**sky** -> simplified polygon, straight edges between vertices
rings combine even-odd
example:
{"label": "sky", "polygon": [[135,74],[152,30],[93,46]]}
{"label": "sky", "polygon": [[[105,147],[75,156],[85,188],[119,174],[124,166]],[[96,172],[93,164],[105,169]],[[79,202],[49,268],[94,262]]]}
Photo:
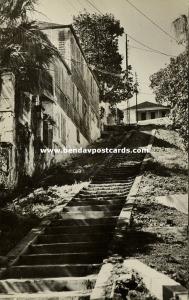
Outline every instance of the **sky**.
{"label": "sky", "polygon": [[[38,0],[38,5],[36,17],[42,21],[46,21],[63,24],[68,24],[72,23],[73,15],[77,15],[85,9],[90,12],[112,13],[116,19],[120,20],[120,23],[128,37],[128,62],[132,67],[133,73],[137,73],[139,89],[138,99],[139,103],[145,101],[155,101],[155,96],[151,88],[149,87],[150,83],[149,76],[168,64],[171,56],[175,56],[182,52],[185,48],[181,45],[178,45],[174,38],[174,32],[172,22],[182,14],[188,15],[189,0],[88,0]],[[121,36],[119,43],[119,52],[124,56],[123,67],[125,66],[125,36]],[[150,52],[148,46],[165,54]],[[124,108],[125,103],[122,103],[120,107]],[[130,102],[135,102],[134,97]],[[147,18],[142,14],[146,14]],[[160,30],[158,26],[160,26],[162,30]],[[148,18],[152,21],[151,23]],[[133,40],[134,38],[137,42]]]}

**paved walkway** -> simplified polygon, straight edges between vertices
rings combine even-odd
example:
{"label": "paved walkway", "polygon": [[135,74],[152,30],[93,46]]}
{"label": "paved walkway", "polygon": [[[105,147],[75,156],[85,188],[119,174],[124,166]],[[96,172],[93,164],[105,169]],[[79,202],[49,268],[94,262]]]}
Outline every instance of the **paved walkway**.
{"label": "paved walkway", "polygon": [[156,201],[159,203],[169,207],[172,207],[185,214],[188,214],[188,194],[174,194],[176,195],[171,195],[156,197]]}
{"label": "paved walkway", "polygon": [[[118,217],[125,203],[130,190],[136,177],[139,173],[141,164],[145,155],[142,153],[129,153],[126,155],[122,153],[114,153],[107,156],[107,160],[102,161],[97,170],[89,185],[81,190],[70,201],[57,216],[43,226],[27,245],[21,247],[25,251],[22,251],[19,256],[5,271],[1,276],[0,285],[0,299],[18,300],[22,299],[33,300],[48,300],[52,299],[77,300],[81,299],[89,300],[97,279],[98,274],[104,259],[108,257],[108,252],[113,236]],[[136,148],[138,146],[148,146],[149,135],[142,132],[133,132],[132,136],[128,139],[127,132],[125,138],[121,137],[122,147]]]}

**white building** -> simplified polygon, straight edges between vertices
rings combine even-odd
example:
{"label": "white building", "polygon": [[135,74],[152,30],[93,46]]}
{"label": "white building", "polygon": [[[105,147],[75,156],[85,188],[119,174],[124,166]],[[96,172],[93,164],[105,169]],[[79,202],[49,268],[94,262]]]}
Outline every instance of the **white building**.
{"label": "white building", "polygon": [[136,104],[131,106],[124,109],[123,108],[124,116],[123,122],[126,124],[134,124],[138,122],[136,121],[141,121],[159,118],[166,117],[169,112],[169,108],[160,104],[148,101],[144,101],[146,102],[139,103],[136,107]]}
{"label": "white building", "polygon": [[41,152],[41,149],[57,149],[86,147],[92,141],[96,139],[100,136],[99,99],[99,86],[94,74],[88,64],[78,39],[71,25],[60,25],[48,23],[43,23],[40,27],[48,36],[50,40],[57,48],[61,54],[60,58],[54,59],[49,66],[48,72],[42,73],[39,77],[39,83],[42,88],[37,96],[27,92],[24,87],[16,92],[16,80],[19,80],[10,72],[4,72],[0,77],[1,82],[0,101],[0,189],[9,189],[28,181],[34,174],[38,174],[42,171],[58,161],[66,159],[69,154],[57,154],[49,152]]}

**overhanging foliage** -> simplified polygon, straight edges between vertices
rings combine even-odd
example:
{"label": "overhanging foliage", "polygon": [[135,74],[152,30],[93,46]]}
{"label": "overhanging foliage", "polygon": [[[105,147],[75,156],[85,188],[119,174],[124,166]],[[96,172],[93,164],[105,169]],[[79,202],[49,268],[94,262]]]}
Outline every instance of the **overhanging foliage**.
{"label": "overhanging foliage", "polygon": [[124,33],[124,29],[120,26],[120,22],[111,14],[100,15],[95,13],[90,14],[86,11],[74,17],[74,27],[80,39],[83,50],[90,65],[94,66],[94,72],[100,84],[101,89],[100,94],[100,100],[110,102],[113,104],[132,97],[133,89],[132,84],[133,80],[131,72],[131,68],[129,65],[129,70],[123,72],[121,64],[123,59],[119,52],[118,45],[118,38]]}
{"label": "overhanging foliage", "polygon": [[175,58],[171,58],[169,65],[165,68],[160,69],[157,73],[153,74],[150,78],[151,82],[151,87],[155,93],[157,102],[170,105],[171,109],[170,117],[173,122],[173,127],[179,130],[180,133],[184,139],[186,146],[188,142],[188,80],[189,76],[188,61],[188,52],[185,51]]}

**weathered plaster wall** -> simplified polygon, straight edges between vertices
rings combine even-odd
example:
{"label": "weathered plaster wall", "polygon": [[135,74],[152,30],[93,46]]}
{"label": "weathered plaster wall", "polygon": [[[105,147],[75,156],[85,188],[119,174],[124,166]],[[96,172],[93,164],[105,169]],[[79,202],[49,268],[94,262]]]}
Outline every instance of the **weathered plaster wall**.
{"label": "weathered plaster wall", "polygon": [[12,187],[17,180],[16,165],[16,156],[15,135],[15,114],[14,110],[15,104],[14,106],[15,92],[15,79],[12,73],[7,72],[1,75],[0,101],[0,186],[7,189]]}

